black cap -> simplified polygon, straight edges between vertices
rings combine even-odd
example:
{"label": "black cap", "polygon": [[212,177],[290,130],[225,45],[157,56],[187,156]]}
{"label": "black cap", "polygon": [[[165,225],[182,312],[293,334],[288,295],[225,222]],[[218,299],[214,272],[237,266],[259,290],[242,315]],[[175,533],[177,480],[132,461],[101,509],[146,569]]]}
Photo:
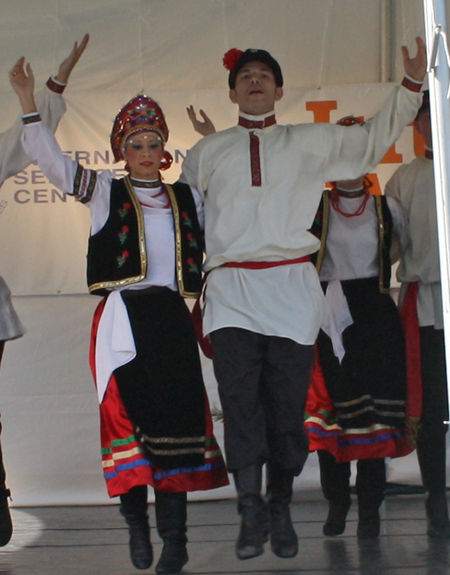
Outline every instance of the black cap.
{"label": "black cap", "polygon": [[267,65],[272,71],[274,75],[276,85],[279,87],[283,87],[283,78],[281,69],[277,61],[273,58],[269,52],[261,49],[247,49],[242,55],[233,69],[229,73],[228,81],[230,89],[234,89],[235,87],[236,77],[241,68],[246,64],[250,62],[261,62]]}

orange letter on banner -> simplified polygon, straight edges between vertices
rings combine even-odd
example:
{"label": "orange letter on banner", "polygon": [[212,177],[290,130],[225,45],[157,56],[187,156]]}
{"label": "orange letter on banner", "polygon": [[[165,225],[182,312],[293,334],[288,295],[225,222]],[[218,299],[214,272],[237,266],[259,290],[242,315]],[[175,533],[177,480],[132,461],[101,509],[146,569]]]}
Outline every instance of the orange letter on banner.
{"label": "orange letter on banner", "polygon": [[337,109],[337,101],[320,101],[318,102],[306,102],[306,110],[313,112],[314,122],[317,123],[330,123],[330,112]]}
{"label": "orange letter on banner", "polygon": [[403,162],[403,158],[402,154],[397,153],[395,149],[395,142],[388,151],[383,158],[380,163],[396,164],[400,164]]}

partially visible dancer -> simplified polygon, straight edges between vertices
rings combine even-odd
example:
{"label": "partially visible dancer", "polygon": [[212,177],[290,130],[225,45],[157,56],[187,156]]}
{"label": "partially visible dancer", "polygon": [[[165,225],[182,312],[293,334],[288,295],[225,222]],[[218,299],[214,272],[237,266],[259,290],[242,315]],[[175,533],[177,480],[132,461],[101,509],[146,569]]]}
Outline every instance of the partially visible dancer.
{"label": "partially visible dancer", "polygon": [[[56,130],[60,119],[66,109],[62,94],[72,71],[87,46],[89,36],[85,35],[80,44],[76,43],[68,57],[60,64],[57,76],[49,78],[45,87],[36,97],[37,105],[43,121],[52,131]],[[10,129],[0,134],[0,187],[6,179],[25,169],[31,160],[26,154],[22,146],[21,139],[23,128],[22,116],[21,115]],[[11,293],[4,279],[0,275],[0,363],[2,358],[6,341],[19,338],[26,332],[13,307],[11,299]],[[10,491],[6,486],[6,475],[3,460],[2,448],[0,443],[0,546],[5,546],[11,539],[13,528],[8,505],[8,497],[10,497]],[[21,57],[16,63],[10,73],[19,79],[23,72],[25,58]],[[28,64],[27,69],[34,83],[32,71]]]}
{"label": "partially visible dancer", "polygon": [[20,96],[24,114],[32,113],[35,121],[26,126],[23,141],[25,148],[53,184],[89,207],[92,221],[87,260],[88,285],[90,293],[105,296],[95,312],[92,331],[91,364],[100,403],[102,455],[105,479],[110,497],[120,496],[120,511],[129,527],[131,560],[136,569],[149,569],[153,560],[148,513],[147,484],[155,489],[156,526],[164,544],[156,573],[178,573],[187,562],[187,491],[212,489],[229,483],[220,448],[215,441],[194,329],[184,297],[198,297],[201,286],[201,266],[203,254],[203,207],[198,192],[185,184],[162,184],[159,171],[170,167],[172,158],[164,149],[169,133],[162,110],[155,101],[142,94],[130,100],[117,115],[111,133],[111,147],[116,161],[125,160],[129,176],[114,180],[110,171],[97,172],[84,168],[63,154],[53,135],[42,123],[36,111],[30,86],[17,87],[12,77],[12,84]]}
{"label": "partially visible dancer", "polygon": [[[382,108],[365,127],[345,127],[321,123],[313,124],[279,125],[276,120],[275,105],[283,96],[283,76],[279,64],[267,51],[258,49],[230,50],[225,56],[230,98],[239,108],[238,125],[205,137],[189,150],[183,163],[181,180],[198,189],[205,205],[206,281],[204,331],[212,343],[214,369],[224,415],[225,444],[227,464],[235,479],[241,523],[235,551],[240,560],[262,555],[269,533],[273,553],[282,558],[294,557],[298,551],[298,540],[290,515],[294,477],[300,474],[308,455],[308,439],[304,428],[303,415],[314,356],[314,344],[324,316],[324,298],[316,271],[309,258],[321,244],[309,231],[320,201],[324,182],[356,178],[375,167],[406,125],[413,120],[420,104],[420,92],[426,66],[424,42],[419,37],[417,56],[410,58],[407,49],[403,47],[404,67],[409,77],[394,89]],[[268,464],[268,505],[261,496],[262,466]]]}
{"label": "partially visible dancer", "polygon": [[[389,293],[391,273],[391,250],[393,239],[405,246],[407,241],[403,211],[395,199],[370,194],[371,181],[365,176],[353,180],[334,182],[331,190],[325,190],[311,231],[322,241],[315,262],[329,307],[329,316],[318,335],[316,364],[306,406],[306,425],[310,440],[310,450],[318,452],[322,490],[329,503],[328,517],[323,527],[324,536],[335,536],[344,532],[347,514],[351,504],[350,481],[351,470],[350,461],[357,461],[356,487],[358,503],[358,538],[378,537],[380,529],[379,508],[384,499],[386,477],[385,458],[404,455],[414,448],[407,442],[405,420],[407,382],[404,335],[397,307]],[[356,117],[344,117],[337,124],[348,126],[365,123]]]}
{"label": "partially visible dancer", "polygon": [[423,101],[414,123],[417,130],[424,138],[425,154],[413,160],[410,164],[400,166],[386,185],[385,194],[398,200],[404,209],[409,229],[410,242],[403,253],[397,274],[398,280],[402,282],[399,301],[406,325],[406,335],[408,346],[416,345],[415,357],[420,359],[421,366],[416,367],[422,374],[423,395],[422,416],[417,439],[417,454],[424,488],[427,494],[426,509],[428,523],[427,534],[434,538],[450,538],[450,526],[446,493],[446,440],[448,413],[448,403],[439,258],[436,208],[429,98],[429,94],[426,90],[423,94]]}

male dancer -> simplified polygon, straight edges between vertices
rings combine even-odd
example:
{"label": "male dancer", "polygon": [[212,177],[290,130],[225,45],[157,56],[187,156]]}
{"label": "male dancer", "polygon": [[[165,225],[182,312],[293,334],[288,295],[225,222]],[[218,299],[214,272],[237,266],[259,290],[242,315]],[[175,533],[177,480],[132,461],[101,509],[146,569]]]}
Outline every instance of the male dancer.
{"label": "male dancer", "polygon": [[[410,241],[402,256],[397,275],[402,284],[400,295],[400,300],[405,312],[410,303],[415,313],[415,322],[409,314],[406,318],[407,331],[406,335],[408,343],[417,339],[421,366],[423,392],[422,415],[417,438],[417,453],[423,484],[427,493],[426,510],[428,523],[427,534],[433,538],[450,538],[450,526],[446,495],[446,438],[448,414],[447,386],[442,309],[442,299],[439,262],[436,208],[430,116],[429,94],[426,90],[423,94],[423,102],[417,114],[414,124],[419,133],[423,136],[425,144],[425,154],[413,160],[410,164],[399,167],[387,184],[385,194],[397,199],[403,207],[408,224]],[[409,332],[416,327],[416,338]]]}
{"label": "male dancer", "polygon": [[[197,188],[205,202],[206,258],[204,268],[208,273],[204,317],[204,331],[212,341],[215,371],[225,419],[225,444],[228,467],[234,474],[241,517],[241,528],[236,547],[237,557],[245,559],[261,555],[270,528],[272,552],[281,557],[294,557],[298,552],[298,543],[289,512],[294,477],[300,474],[308,454],[308,443],[303,426],[303,414],[313,358],[313,346],[324,316],[324,301],[317,274],[308,257],[319,248],[319,241],[308,232],[319,204],[324,182],[351,179],[371,171],[409,122],[413,120],[420,104],[420,91],[426,63],[424,42],[419,38],[417,56],[411,59],[406,48],[402,48],[407,78],[394,90],[381,110],[368,125],[348,128],[329,124],[277,125],[274,111],[275,103],[283,97],[283,76],[278,62],[265,50],[230,50],[223,61],[229,72],[230,100],[239,106],[239,121],[236,127],[205,137],[190,150],[183,165],[182,180]],[[269,519],[261,494],[262,464],[268,462]]]}

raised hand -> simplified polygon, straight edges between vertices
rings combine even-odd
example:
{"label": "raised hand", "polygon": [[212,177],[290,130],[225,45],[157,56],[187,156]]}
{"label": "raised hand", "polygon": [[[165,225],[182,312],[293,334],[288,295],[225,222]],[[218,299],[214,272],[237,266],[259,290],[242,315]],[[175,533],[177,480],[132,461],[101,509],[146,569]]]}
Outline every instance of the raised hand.
{"label": "raised hand", "polygon": [[89,41],[89,34],[85,34],[85,35],[80,43],[75,42],[71,52],[67,58],[61,62],[56,79],[58,81],[64,84],[66,84],[68,80],[73,69],[81,57],[85,50]]}
{"label": "raised hand", "polygon": [[17,94],[23,110],[23,114],[33,113],[37,111],[34,101],[34,89],[35,81],[33,72],[30,64],[24,65],[25,61],[25,57],[21,57],[15,64],[10,71],[9,74],[10,83]]}
{"label": "raised hand", "polygon": [[215,133],[216,131],[215,127],[211,120],[204,111],[200,108],[199,112],[202,117],[204,121],[203,122],[198,119],[195,111],[193,106],[191,105],[186,109],[189,118],[193,126],[194,130],[203,136],[206,136]]}
{"label": "raised hand", "polygon": [[404,70],[406,74],[418,82],[422,82],[426,73],[427,59],[425,43],[421,37],[416,37],[417,49],[417,55],[412,59],[406,46],[402,46],[402,51]]}

